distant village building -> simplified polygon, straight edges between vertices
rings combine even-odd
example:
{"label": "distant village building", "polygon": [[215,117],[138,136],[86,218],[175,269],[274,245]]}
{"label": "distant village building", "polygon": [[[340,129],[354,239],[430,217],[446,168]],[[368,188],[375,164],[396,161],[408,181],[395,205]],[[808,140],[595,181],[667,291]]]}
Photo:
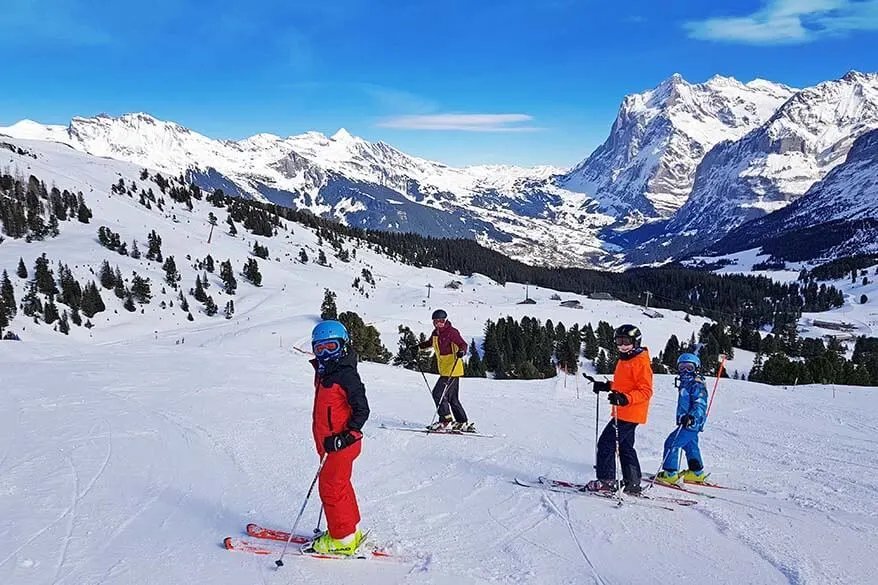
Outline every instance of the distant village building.
{"label": "distant village building", "polygon": [[611,294],[604,292],[593,292],[588,295],[590,299],[599,300],[616,300]]}
{"label": "distant village building", "polygon": [[457,289],[461,288],[462,284],[462,282],[457,280],[452,280],[450,281],[443,286],[446,287],[444,288],[457,290]]}
{"label": "distant village building", "polygon": [[844,322],[839,323],[837,322],[824,321],[815,319],[811,322],[813,326],[837,331],[845,331],[847,332],[856,330],[856,326],[850,323]]}
{"label": "distant village building", "polygon": [[568,300],[560,302],[560,306],[568,308],[581,309],[583,308],[579,300]]}
{"label": "distant village building", "polygon": [[664,315],[660,312],[653,309],[647,308],[643,308],[642,313],[646,316],[652,318],[664,318]]}
{"label": "distant village building", "polygon": [[526,299],[519,302],[517,304],[521,305],[522,304],[536,304],[536,302],[535,300],[530,298],[526,298]]}

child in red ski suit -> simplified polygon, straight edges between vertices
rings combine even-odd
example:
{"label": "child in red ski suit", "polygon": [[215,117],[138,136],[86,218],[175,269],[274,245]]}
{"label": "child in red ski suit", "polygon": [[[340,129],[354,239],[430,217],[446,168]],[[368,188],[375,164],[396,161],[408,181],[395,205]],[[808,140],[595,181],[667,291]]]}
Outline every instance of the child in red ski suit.
{"label": "child in red ski suit", "polygon": [[316,326],[312,334],[312,349],[317,357],[311,362],[315,369],[315,397],[312,419],[312,428],[316,449],[321,458],[326,454],[326,459],[320,472],[318,489],[324,508],[328,531],[310,544],[316,552],[353,555],[363,538],[358,526],[360,516],[356,497],[351,480],[353,463],[360,453],[362,446],[362,428],[370,414],[364,386],[357,371],[357,357],[350,345],[347,331],[339,321],[323,321]]}

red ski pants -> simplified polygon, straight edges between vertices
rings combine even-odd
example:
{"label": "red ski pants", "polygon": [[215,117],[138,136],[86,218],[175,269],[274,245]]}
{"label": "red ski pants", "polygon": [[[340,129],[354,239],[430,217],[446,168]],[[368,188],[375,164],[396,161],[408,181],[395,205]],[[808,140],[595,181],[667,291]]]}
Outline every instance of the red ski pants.
{"label": "red ski pants", "polygon": [[358,441],[350,446],[339,451],[329,453],[320,474],[318,487],[321,500],[323,504],[329,533],[333,538],[341,539],[355,532],[360,519],[360,515],[356,497],[351,480],[353,462],[360,455],[362,441]]}

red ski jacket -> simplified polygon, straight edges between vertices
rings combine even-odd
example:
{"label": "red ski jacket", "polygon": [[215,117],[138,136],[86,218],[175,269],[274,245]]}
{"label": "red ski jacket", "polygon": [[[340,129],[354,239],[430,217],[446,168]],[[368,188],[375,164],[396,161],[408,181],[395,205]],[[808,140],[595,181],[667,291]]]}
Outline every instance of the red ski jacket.
{"label": "red ski jacket", "polygon": [[356,369],[357,361],[356,354],[351,350],[337,361],[327,362],[322,376],[317,370],[317,360],[310,361],[315,368],[315,396],[312,417],[312,430],[316,448],[321,457],[325,452],[323,442],[326,437],[348,431],[354,432],[355,436],[361,437],[361,429],[369,417],[370,411],[363,384]]}

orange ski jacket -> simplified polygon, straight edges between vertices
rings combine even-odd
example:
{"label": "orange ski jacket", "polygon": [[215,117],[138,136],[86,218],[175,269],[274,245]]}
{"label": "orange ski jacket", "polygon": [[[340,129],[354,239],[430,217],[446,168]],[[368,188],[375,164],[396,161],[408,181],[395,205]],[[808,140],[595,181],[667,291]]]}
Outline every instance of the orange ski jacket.
{"label": "orange ski jacket", "polygon": [[653,373],[651,367],[651,362],[647,348],[638,348],[641,350],[630,356],[620,356],[615,369],[612,384],[612,390],[624,394],[628,400],[628,405],[616,407],[616,415],[619,420],[635,423],[643,424],[647,422],[649,405],[653,392]]}

